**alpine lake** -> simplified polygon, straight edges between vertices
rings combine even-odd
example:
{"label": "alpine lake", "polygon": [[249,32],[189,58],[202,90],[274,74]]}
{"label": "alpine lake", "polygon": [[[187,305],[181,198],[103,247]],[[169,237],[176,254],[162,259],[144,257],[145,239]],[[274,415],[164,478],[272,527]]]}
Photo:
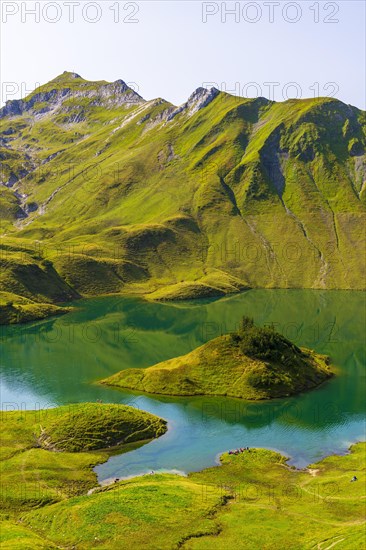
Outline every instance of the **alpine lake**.
{"label": "alpine lake", "polygon": [[[365,334],[366,293],[354,291],[277,290],[251,290],[243,293],[222,298],[178,303],[153,303],[136,297],[114,296],[80,300],[72,304],[76,310],[63,316],[23,325],[0,327],[0,374],[2,411],[40,409],[79,402],[123,403],[151,412],[168,420],[168,432],[158,439],[122,454],[116,454],[95,469],[102,484],[116,477],[124,478],[153,471],[185,473],[199,470],[217,463],[219,455],[229,449],[246,446],[272,448],[290,457],[289,463],[301,468],[328,455],[345,453],[352,443],[365,440],[366,387]],[[98,381],[126,368],[144,368],[164,360],[184,354],[213,338],[236,329],[242,315],[252,316],[257,325],[271,325],[298,345],[329,355],[336,375],[317,389],[292,397],[267,401],[253,402],[223,397],[167,397],[122,391],[100,385]]]}

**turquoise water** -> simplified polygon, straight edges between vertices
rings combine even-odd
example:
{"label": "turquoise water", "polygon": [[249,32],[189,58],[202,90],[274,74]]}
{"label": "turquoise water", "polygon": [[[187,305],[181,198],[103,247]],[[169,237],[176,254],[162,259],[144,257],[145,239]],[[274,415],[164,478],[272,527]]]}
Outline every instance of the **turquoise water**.
{"label": "turquoise water", "polygon": [[[352,442],[365,439],[366,382],[365,339],[365,293],[341,291],[278,290],[254,290],[217,300],[178,304],[156,304],[129,297],[105,297],[76,302],[77,310],[65,316],[21,326],[1,327],[1,401],[3,410],[44,408],[73,402],[101,400],[105,402],[126,403],[151,412],[168,419],[169,430],[163,437],[128,453],[114,456],[106,463],[95,468],[100,480],[162,470],[193,471],[216,463],[220,452],[239,446],[262,446],[279,450],[290,457],[290,463],[302,467],[328,454],[345,451]],[[171,398],[142,395],[99,386],[96,382],[124,368],[149,366],[159,361],[186,353],[212,338],[235,328],[243,314],[252,315],[258,324],[274,324],[277,329],[296,343],[330,355],[338,375],[317,390],[291,398],[258,403],[228,398]]]}

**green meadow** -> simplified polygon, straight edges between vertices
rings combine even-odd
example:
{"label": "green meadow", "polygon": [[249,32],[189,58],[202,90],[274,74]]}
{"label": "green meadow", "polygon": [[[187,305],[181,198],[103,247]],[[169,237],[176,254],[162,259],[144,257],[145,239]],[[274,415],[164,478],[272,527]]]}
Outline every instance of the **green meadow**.
{"label": "green meadow", "polygon": [[13,510],[41,506],[47,503],[56,502],[64,497],[85,492],[96,485],[96,476],[91,469],[95,465],[105,461],[117,450],[129,450],[138,442],[145,442],[161,435],[166,431],[166,422],[146,412],[122,405],[77,404],[46,410],[19,412],[3,412],[1,424],[1,463],[0,467],[1,485],[1,502],[3,510]]}
{"label": "green meadow", "polygon": [[[161,435],[165,429],[164,421],[126,406],[87,404],[60,408],[49,411],[29,411],[25,413],[3,413],[1,428],[2,454],[1,458],[2,504],[0,539],[2,548],[16,549],[61,548],[121,548],[174,549],[183,548],[222,549],[234,546],[241,548],[258,548],[258,530],[260,530],[261,548],[271,549],[294,548],[329,548],[335,544],[342,549],[364,548],[366,463],[365,458],[366,445],[362,443],[353,446],[349,455],[329,457],[300,471],[288,466],[285,457],[274,451],[252,448],[237,454],[223,454],[220,466],[183,476],[168,474],[151,474],[118,481],[104,487],[98,487],[92,467],[99,462],[105,461],[113,450],[111,443]],[[105,425],[105,440],[101,441],[101,428]],[[75,448],[75,435],[79,444]],[[354,475],[358,481],[350,482]]]}

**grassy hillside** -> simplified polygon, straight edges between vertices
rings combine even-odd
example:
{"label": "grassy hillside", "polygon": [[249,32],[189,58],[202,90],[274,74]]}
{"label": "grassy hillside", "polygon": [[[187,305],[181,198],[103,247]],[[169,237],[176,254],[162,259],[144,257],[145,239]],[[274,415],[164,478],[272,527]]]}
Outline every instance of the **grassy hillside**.
{"label": "grassy hillside", "polygon": [[106,461],[118,446],[121,452],[131,449],[131,445],[160,436],[166,431],[166,422],[155,416],[128,406],[88,403],[60,407],[53,409],[37,411],[3,412],[0,435],[0,446],[1,506],[11,514],[20,509],[43,505],[61,500],[70,496],[81,494],[96,486],[96,474],[91,470],[95,465]]}
{"label": "grassy hillside", "polygon": [[[322,288],[363,289],[366,274],[364,249],[366,138],[365,112],[328,97],[275,103],[262,98],[254,99],[239,98],[213,90],[198,89],[180,109],[160,98],[147,102],[123,83],[89,82],[72,73],[65,73],[19,102],[10,102],[0,111],[1,209],[3,214],[1,248],[7,262],[0,289],[33,299],[38,292],[27,284],[28,273],[46,259],[62,283],[76,294],[95,295],[105,293],[136,292],[160,299],[218,295],[249,287]],[[61,296],[51,292],[47,301],[56,302]],[[24,265],[27,270],[19,288],[20,271]],[[46,285],[52,285],[53,276],[48,272]]]}
{"label": "grassy hillside", "polygon": [[[252,449],[237,456],[224,455],[221,459],[222,465],[218,470],[214,468],[192,475],[192,480],[204,483],[207,494],[215,490],[230,488],[233,498],[226,507],[222,508],[218,516],[220,532],[207,537],[189,539],[183,548],[201,550],[215,548],[220,549],[234,547],[254,550],[258,548],[258,524],[261,532],[261,547],[271,550],[290,548],[295,550],[317,548],[324,550],[336,545],[340,550],[363,549],[365,528],[365,489],[366,443],[361,443],[351,448],[351,454],[344,456],[333,456],[310,466],[305,472],[287,468],[285,458],[277,453],[261,449]],[[356,483],[349,482],[355,474],[358,479]]]}
{"label": "grassy hillside", "polygon": [[172,395],[221,395],[255,400],[283,397],[314,388],[332,376],[327,357],[304,348],[300,349],[284,337],[272,329],[255,327],[252,319],[244,317],[239,331],[216,338],[183,356],[164,361],[146,369],[125,369],[103,381],[102,384],[152,393]]}
{"label": "grassy hillside", "polygon": [[3,292],[0,292],[0,325],[5,325],[30,322],[36,320],[41,320],[52,316],[65,314],[71,311],[74,308],[66,307],[61,307],[48,303],[36,302],[15,294]]}
{"label": "grassy hillside", "polygon": [[71,413],[69,407],[61,408],[51,417],[46,417],[41,426],[41,433],[38,440],[42,447],[50,450],[59,451],[77,452],[95,450],[157,437],[166,431],[166,422],[144,411],[137,410],[131,407],[119,405],[100,405],[94,404],[73,405]]}
{"label": "grassy hillside", "polygon": [[[147,441],[141,438],[159,436],[166,430],[165,421],[150,414],[125,406],[88,403],[37,411],[3,412],[0,428],[1,505],[0,522],[0,544],[2,548],[13,549],[91,548],[112,549],[130,546],[149,549],[219,549],[232,547],[258,549],[258,524],[262,533],[262,546],[272,550],[314,548],[325,549],[336,543],[341,550],[360,549],[364,548],[365,504],[366,443],[357,443],[346,456],[331,456],[303,470],[288,467],[286,458],[277,452],[252,448],[238,454],[225,453],[221,458],[221,466],[190,474],[186,477],[169,474],[153,474],[119,481],[105,487],[98,487],[92,467],[106,460],[117,448],[109,446],[122,441],[136,441],[119,447],[120,453]],[[358,480],[350,483],[354,475]]]}
{"label": "grassy hillside", "polygon": [[[9,518],[2,523],[1,538],[7,548],[19,548],[19,541],[26,542],[29,549],[40,548],[67,547],[112,549],[130,546],[149,549],[221,549],[235,547],[249,550],[258,548],[258,525],[261,525],[261,546],[270,550],[317,548],[325,549],[336,544],[341,550],[364,549],[365,509],[365,443],[360,443],[352,447],[350,455],[329,457],[305,470],[297,470],[286,466],[286,458],[275,452],[264,449],[251,449],[238,455],[224,454],[221,458],[221,466],[194,473],[185,478],[168,474],[148,475],[115,483],[92,494],[73,497]],[[358,479],[355,483],[349,483],[354,474]]]}
{"label": "grassy hillside", "polygon": [[51,261],[45,259],[39,246],[35,244],[33,250],[22,243],[15,240],[2,240],[0,246],[0,325],[31,321],[55,315],[68,313],[69,309],[56,306],[54,302],[64,302],[81,297],[78,293],[62,279],[55,269]]}

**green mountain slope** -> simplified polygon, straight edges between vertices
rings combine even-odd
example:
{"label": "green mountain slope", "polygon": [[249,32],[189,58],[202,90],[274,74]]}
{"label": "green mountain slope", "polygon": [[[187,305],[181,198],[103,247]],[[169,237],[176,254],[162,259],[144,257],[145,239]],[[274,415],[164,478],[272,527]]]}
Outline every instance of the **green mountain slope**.
{"label": "green mountain slope", "polygon": [[[2,218],[2,290],[22,296],[34,296],[32,288],[18,289],[14,264],[24,264],[18,257],[21,248],[30,263],[48,260],[62,282],[76,294],[89,295],[124,291],[146,293],[157,299],[171,299],[231,292],[247,287],[364,288],[366,125],[365,113],[334,99],[322,98],[274,103],[263,98],[251,99],[239,98],[213,90],[198,88],[183,106],[177,107],[162,99],[145,101],[122,81],[111,83],[86,81],[74,73],[64,73],[23,100],[9,102],[0,111],[1,212]],[[43,292],[40,299],[47,302],[51,297]]]}

